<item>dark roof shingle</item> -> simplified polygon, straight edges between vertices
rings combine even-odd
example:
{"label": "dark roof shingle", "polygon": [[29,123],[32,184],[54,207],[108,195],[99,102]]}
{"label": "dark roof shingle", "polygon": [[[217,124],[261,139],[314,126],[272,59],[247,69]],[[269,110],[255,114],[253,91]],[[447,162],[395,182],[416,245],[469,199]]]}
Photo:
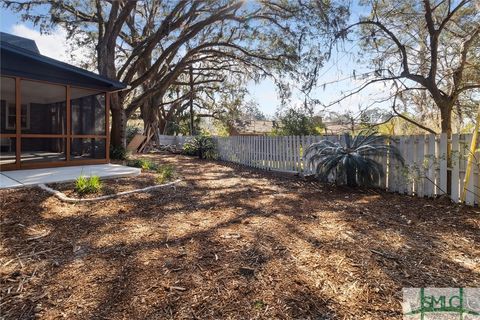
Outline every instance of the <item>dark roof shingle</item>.
{"label": "dark roof shingle", "polygon": [[18,47],[40,54],[40,52],[34,40],[2,32],[0,32],[0,41],[5,42]]}
{"label": "dark roof shingle", "polygon": [[125,84],[72,65],[41,55],[34,41],[5,33],[1,33],[0,37],[1,61],[0,66],[2,75],[23,77],[36,80],[67,84],[110,91],[121,90],[127,88]]}

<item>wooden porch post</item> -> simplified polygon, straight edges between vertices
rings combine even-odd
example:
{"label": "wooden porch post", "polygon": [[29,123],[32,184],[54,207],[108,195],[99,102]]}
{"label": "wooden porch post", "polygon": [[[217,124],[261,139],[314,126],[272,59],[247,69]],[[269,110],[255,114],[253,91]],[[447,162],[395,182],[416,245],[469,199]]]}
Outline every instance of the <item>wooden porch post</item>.
{"label": "wooden porch post", "polygon": [[20,138],[21,132],[21,96],[20,91],[21,81],[19,77],[15,77],[15,94],[16,120],[15,124],[16,132],[16,159],[15,168],[18,169],[20,168],[21,160],[21,136]]}
{"label": "wooden porch post", "polygon": [[106,139],[106,159],[108,164],[110,161],[110,129],[109,131],[110,123],[109,119],[110,117],[110,93],[106,91],[106,102],[105,100],[106,107],[105,105],[106,113],[106,119],[105,123],[106,129],[105,127]]}

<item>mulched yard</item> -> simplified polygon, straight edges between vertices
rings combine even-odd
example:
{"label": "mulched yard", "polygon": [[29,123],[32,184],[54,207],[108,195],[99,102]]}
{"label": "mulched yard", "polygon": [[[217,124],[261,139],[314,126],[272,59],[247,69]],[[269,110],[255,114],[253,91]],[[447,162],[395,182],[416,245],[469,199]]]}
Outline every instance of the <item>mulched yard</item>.
{"label": "mulched yard", "polygon": [[1,238],[0,259],[1,293],[1,315],[8,319],[303,319],[401,319],[401,287],[480,287],[480,209],[455,206],[444,200],[433,201],[368,190],[356,190],[326,186],[292,177],[276,175],[225,164],[169,155],[150,155],[157,163],[173,163],[183,181],[176,186],[95,203],[67,204],[36,188],[0,191]]}

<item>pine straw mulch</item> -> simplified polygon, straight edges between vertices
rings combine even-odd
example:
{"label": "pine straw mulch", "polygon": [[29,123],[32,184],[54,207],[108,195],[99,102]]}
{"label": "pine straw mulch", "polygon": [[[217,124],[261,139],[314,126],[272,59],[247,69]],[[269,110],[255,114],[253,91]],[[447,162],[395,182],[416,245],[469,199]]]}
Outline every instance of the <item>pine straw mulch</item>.
{"label": "pine straw mulch", "polygon": [[151,186],[157,185],[156,180],[156,174],[152,172],[147,172],[143,171],[139,176],[122,178],[102,180],[102,187],[99,192],[86,194],[79,194],[75,189],[75,182],[47,184],[48,186],[63,193],[68,197],[75,198],[93,198],[115,194],[121,192],[145,188]]}
{"label": "pine straw mulch", "polygon": [[207,161],[201,161],[180,156],[150,155],[159,163],[174,163],[185,180],[176,187],[93,203],[66,204],[38,189],[0,190],[2,232],[0,260],[2,316],[8,319],[55,318],[82,319],[401,319],[401,287],[480,287],[480,209],[454,206],[443,200],[435,201],[379,192],[335,188],[302,181],[295,177],[285,177]]}

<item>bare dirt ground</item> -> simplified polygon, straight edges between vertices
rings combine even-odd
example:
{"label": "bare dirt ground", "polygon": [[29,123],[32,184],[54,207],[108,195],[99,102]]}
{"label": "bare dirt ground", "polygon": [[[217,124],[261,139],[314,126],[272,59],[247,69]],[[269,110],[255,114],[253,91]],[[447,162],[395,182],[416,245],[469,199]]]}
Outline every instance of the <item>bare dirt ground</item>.
{"label": "bare dirt ground", "polygon": [[159,163],[173,163],[184,180],[177,187],[87,204],[66,204],[36,188],[0,191],[1,229],[0,267],[1,285],[1,315],[7,319],[288,319],[401,319],[401,287],[480,287],[480,209],[454,206],[445,201],[426,200],[379,192],[336,188],[303,181],[295,177],[283,177],[219,163],[197,160],[180,156],[151,155]]}

